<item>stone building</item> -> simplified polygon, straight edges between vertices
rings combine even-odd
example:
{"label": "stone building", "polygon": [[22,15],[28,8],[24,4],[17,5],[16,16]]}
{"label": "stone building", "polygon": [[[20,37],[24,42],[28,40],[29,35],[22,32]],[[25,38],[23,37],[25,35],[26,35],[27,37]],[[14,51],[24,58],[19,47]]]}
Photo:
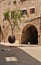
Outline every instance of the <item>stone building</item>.
{"label": "stone building", "polygon": [[[22,23],[20,24],[20,28],[19,30],[16,26],[13,32],[15,36],[16,40],[20,41],[19,42],[19,43],[28,44],[29,41],[31,45],[32,44],[36,44],[41,45],[41,7],[40,9],[41,4],[41,0],[0,0],[0,25],[3,33],[0,34],[1,36],[1,41],[4,42],[9,42],[8,39],[9,35],[11,35],[11,28],[9,22],[5,21],[4,22],[4,17],[3,13],[8,10],[10,10],[10,17],[11,15],[13,10],[18,9],[22,10],[23,14],[23,15],[26,17],[22,19]],[[2,34],[3,34],[3,35],[2,36]]]}

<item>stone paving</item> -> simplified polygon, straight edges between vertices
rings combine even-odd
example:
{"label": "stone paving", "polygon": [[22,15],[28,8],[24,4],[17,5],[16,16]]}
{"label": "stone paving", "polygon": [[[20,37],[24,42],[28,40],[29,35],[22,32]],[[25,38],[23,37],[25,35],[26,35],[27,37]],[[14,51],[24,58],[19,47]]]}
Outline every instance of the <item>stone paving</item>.
{"label": "stone paving", "polygon": [[[18,46],[5,46],[0,44],[0,65],[41,65],[41,61],[39,61],[39,59],[37,59],[34,57],[36,54],[37,58],[41,57],[40,53],[41,53],[41,46],[33,46],[33,45],[18,45]],[[30,54],[32,53],[33,55]],[[39,54],[37,55],[37,54]],[[39,57],[38,56],[39,55]],[[40,48],[40,49],[39,49]],[[30,53],[29,52],[30,52]],[[32,52],[33,52],[33,53]],[[41,60],[41,59],[40,60]]]}

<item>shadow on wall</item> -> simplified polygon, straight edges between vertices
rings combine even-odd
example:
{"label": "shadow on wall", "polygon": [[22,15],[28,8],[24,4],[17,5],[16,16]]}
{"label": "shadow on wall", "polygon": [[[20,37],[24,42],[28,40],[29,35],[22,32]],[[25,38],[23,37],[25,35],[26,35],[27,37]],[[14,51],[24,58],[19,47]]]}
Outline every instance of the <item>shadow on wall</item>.
{"label": "shadow on wall", "polygon": [[29,41],[30,43],[31,44],[38,44],[38,32],[35,26],[34,26],[30,24],[26,25],[23,29],[22,33],[21,42],[23,44],[28,44]]}

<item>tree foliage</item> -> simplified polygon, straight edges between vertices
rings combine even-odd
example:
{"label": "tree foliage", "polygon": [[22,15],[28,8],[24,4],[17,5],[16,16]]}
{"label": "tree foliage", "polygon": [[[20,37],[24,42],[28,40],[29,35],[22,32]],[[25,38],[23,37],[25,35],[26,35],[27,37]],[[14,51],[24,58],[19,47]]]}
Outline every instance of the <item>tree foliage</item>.
{"label": "tree foliage", "polygon": [[[11,19],[9,13],[11,12],[8,11],[4,12],[4,17],[6,21],[7,19],[9,23],[10,23],[12,31],[13,32],[15,26],[18,26],[19,28],[19,24],[17,23],[21,23],[21,18],[24,17],[21,10],[14,10],[13,13],[13,21],[12,18]],[[12,24],[13,22],[13,26]]]}
{"label": "tree foliage", "polygon": [[4,14],[4,19],[9,21],[9,11],[6,11]]}

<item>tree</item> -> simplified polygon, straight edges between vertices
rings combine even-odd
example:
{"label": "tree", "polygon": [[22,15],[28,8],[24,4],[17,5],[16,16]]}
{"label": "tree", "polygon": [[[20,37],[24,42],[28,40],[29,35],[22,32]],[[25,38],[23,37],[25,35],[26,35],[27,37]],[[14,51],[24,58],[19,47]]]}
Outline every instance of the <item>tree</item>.
{"label": "tree", "polygon": [[[23,16],[22,11],[20,10],[14,10],[13,13],[13,18],[14,19],[10,18],[9,11],[6,11],[4,14],[5,21],[6,19],[9,23],[11,27],[12,33],[12,37],[13,35],[13,31],[16,25],[17,26],[19,27],[19,24],[17,23],[21,23],[21,19]],[[12,23],[13,23],[13,24],[12,25]]]}

